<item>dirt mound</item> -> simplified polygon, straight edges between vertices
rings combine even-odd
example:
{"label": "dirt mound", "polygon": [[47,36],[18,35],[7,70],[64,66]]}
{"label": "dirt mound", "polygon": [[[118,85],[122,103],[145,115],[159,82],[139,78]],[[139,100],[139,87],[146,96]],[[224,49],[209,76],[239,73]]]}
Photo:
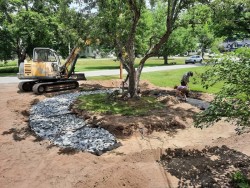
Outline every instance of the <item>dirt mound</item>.
{"label": "dirt mound", "polygon": [[[154,131],[163,131],[176,132],[177,129],[185,129],[189,125],[192,120],[193,115],[197,112],[197,109],[186,103],[181,102],[173,96],[174,92],[170,90],[171,91],[165,91],[151,90],[145,89],[147,90],[142,91],[142,96],[154,96],[159,102],[163,103],[165,107],[161,109],[151,109],[147,115],[141,116],[114,115],[105,113],[105,114],[96,113],[77,109],[77,105],[72,105],[71,107],[73,112],[84,118],[88,123],[94,127],[101,127],[107,130],[119,138],[125,138],[131,136],[136,133],[144,135],[150,134]],[[137,103],[141,102],[138,99]],[[78,103],[76,100],[76,104]],[[182,106],[182,108],[179,107]]]}
{"label": "dirt mound", "polygon": [[[161,88],[157,87],[146,81],[141,81],[140,86],[141,96],[152,96],[165,105],[165,109],[154,109],[146,116],[128,116],[105,114],[100,114],[77,109],[76,105],[72,105],[72,111],[87,120],[87,123],[92,125],[94,127],[101,127],[107,130],[119,138],[125,138],[131,136],[136,133],[144,135],[150,134],[154,131],[163,131],[176,132],[177,129],[184,129],[193,122],[192,116],[199,111],[198,108],[184,102],[179,101],[175,96],[175,90],[170,88]],[[80,90],[106,89],[109,88],[119,88],[121,85],[121,80],[113,80],[111,81],[84,81],[80,86]],[[192,96],[197,98],[201,98],[202,94],[192,92]]]}
{"label": "dirt mound", "polygon": [[168,172],[169,172],[180,180],[178,186],[179,187],[200,187],[233,187],[231,180],[232,174],[238,171],[242,172],[246,177],[250,171],[250,157],[235,150],[231,149],[224,145],[221,147],[216,146],[214,147],[208,147],[200,151],[195,149],[194,150],[174,149],[168,149],[164,152],[167,152],[161,156],[160,162]]}

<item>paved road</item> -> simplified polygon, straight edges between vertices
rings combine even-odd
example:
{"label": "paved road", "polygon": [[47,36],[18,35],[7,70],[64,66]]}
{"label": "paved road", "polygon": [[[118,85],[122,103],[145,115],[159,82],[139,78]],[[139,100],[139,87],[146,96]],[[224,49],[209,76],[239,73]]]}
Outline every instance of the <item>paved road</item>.
{"label": "paved road", "polygon": [[[200,64],[189,64],[187,65],[179,65],[163,66],[145,67],[144,67],[142,72],[152,72],[157,71],[170,70],[186,68],[197,67],[202,65]],[[84,72],[86,78],[93,76],[106,76],[115,75],[119,75],[119,69],[115,69],[113,70],[104,70],[92,71],[88,71]],[[12,76],[13,77],[0,77],[0,84],[9,83],[17,83],[21,81],[16,77]],[[127,73],[125,72],[127,71],[123,70],[124,73]]]}

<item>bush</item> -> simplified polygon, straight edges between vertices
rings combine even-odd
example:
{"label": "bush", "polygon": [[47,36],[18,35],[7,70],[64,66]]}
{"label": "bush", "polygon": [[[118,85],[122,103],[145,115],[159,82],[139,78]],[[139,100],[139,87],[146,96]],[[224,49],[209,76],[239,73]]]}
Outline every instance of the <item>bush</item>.
{"label": "bush", "polygon": [[219,82],[223,82],[223,85],[221,89],[217,94],[215,98],[210,105],[206,110],[196,115],[195,120],[195,126],[199,128],[207,127],[222,119],[228,122],[234,122],[238,127],[237,129],[239,133],[243,131],[243,129],[250,126],[250,100],[249,96],[250,90],[250,84],[249,86],[250,79],[249,75],[250,67],[250,48],[240,48],[234,52],[226,54],[220,58],[222,59],[209,67],[206,72],[201,75],[202,79],[202,83],[205,88],[213,86]]}
{"label": "bush", "polygon": [[17,66],[12,66],[14,67],[0,67],[0,73],[18,73],[19,69]]}
{"label": "bush", "polygon": [[249,185],[247,178],[239,171],[235,172],[233,175],[232,173],[231,180],[231,184],[234,186],[232,187],[241,188],[248,188],[250,187],[250,183]]}

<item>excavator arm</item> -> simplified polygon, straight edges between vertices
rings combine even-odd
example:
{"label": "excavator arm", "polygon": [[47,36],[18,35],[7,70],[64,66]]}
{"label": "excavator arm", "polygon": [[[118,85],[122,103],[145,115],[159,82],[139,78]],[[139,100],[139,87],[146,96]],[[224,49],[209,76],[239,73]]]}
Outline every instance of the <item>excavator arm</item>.
{"label": "excavator arm", "polygon": [[[33,61],[24,62],[22,68],[19,67],[19,75],[24,75],[25,79],[34,79],[30,81],[19,82],[18,88],[22,91],[32,91],[37,94],[41,94],[45,92],[66,90],[74,89],[80,86],[77,80],[86,80],[84,73],[78,74],[73,74],[80,50],[80,47],[75,47],[71,52],[66,61],[61,67],[59,59],[55,56],[55,62],[48,59],[52,57],[50,52],[55,55],[53,50],[46,48],[37,48],[36,50],[38,52],[37,59],[35,55]],[[41,57],[45,57],[42,60]]]}
{"label": "excavator arm", "polygon": [[72,75],[73,71],[74,73],[75,65],[79,56],[79,53],[81,49],[79,48],[81,47],[75,47],[71,52],[67,59],[65,63],[61,66],[60,71],[62,78],[68,78]]}

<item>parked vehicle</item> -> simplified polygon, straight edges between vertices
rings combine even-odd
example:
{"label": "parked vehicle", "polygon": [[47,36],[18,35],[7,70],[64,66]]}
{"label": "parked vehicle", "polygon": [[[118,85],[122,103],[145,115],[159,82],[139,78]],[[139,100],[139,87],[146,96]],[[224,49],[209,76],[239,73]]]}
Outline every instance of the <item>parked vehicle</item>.
{"label": "parked vehicle", "polygon": [[202,63],[202,57],[198,55],[194,55],[190,57],[185,60],[185,64],[191,63],[195,64],[193,63],[199,62],[197,63]]}

